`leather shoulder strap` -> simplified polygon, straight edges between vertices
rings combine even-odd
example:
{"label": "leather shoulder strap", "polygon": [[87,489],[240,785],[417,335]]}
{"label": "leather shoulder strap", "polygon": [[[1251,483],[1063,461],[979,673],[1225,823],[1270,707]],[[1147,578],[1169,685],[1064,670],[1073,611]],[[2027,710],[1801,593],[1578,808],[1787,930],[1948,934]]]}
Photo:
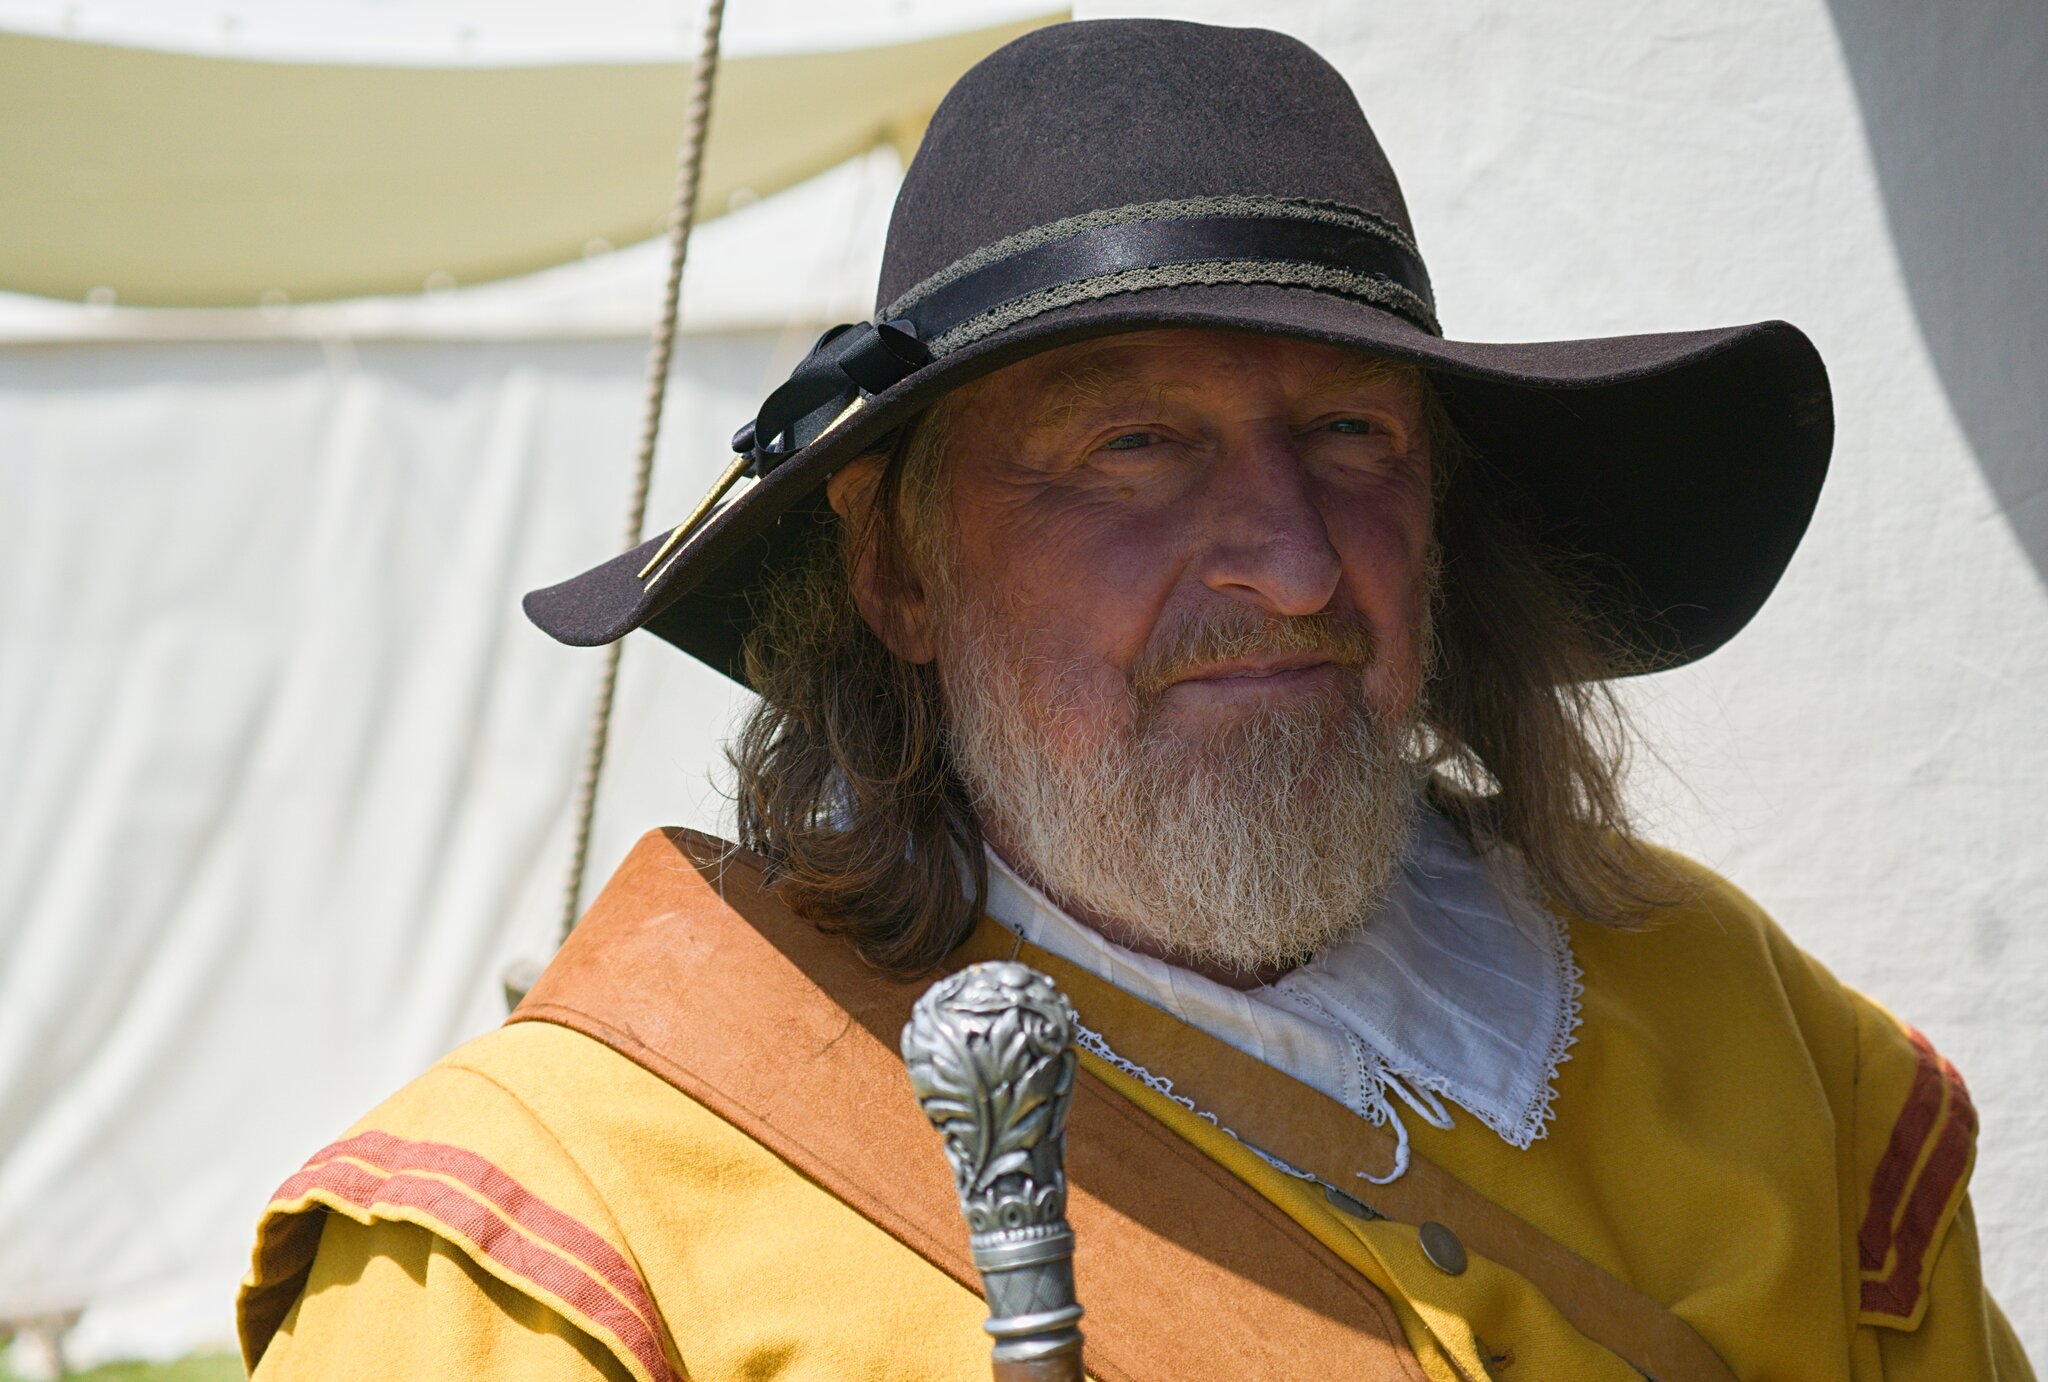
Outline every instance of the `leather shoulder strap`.
{"label": "leather shoulder strap", "polygon": [[[908,1084],[895,1044],[922,985],[894,982],[865,967],[843,942],[823,936],[766,893],[757,862],[718,841],[677,831],[645,836],[511,1020],[554,1021],[599,1040],[707,1106],[969,1289],[979,1291],[947,1164]],[[1338,1377],[1426,1382],[1389,1303],[1374,1287],[1273,1204],[1095,1079],[1081,1077],[1068,1123],[1067,1173],[1089,1372],[1107,1382],[1173,1378],[1194,1382],[1238,1382],[1247,1377]]]}

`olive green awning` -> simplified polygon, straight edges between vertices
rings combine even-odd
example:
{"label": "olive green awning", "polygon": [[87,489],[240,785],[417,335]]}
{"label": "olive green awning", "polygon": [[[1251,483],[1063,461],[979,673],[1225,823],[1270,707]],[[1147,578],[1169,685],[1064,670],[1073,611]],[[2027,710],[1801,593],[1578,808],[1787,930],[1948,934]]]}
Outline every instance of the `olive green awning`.
{"label": "olive green awning", "polygon": [[[691,69],[687,63],[455,68],[319,65],[228,59],[0,33],[0,289],[75,300],[108,288],[121,305],[227,306],[419,291],[430,279],[471,284],[577,259],[594,240],[622,246],[661,233],[668,209]],[[715,215],[747,192],[764,197],[887,140],[909,154],[937,102],[961,72],[1004,41],[1061,15],[875,48],[728,58],[720,67],[699,215]]]}

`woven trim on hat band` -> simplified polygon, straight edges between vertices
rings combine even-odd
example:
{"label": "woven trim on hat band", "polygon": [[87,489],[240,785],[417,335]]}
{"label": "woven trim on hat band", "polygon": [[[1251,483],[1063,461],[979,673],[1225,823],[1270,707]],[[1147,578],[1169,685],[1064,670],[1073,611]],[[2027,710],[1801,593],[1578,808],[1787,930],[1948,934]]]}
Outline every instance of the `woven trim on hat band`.
{"label": "woven trim on hat band", "polygon": [[909,327],[934,355],[942,355],[1040,312],[1121,293],[1201,283],[1266,283],[1340,293],[1397,313],[1430,333],[1439,335],[1427,273],[1409,238],[1377,216],[1333,203],[1269,197],[1215,197],[1135,204],[1048,223],[978,249],[925,280],[890,304],[882,316]]}
{"label": "woven trim on hat band", "polygon": [[[1227,285],[1270,285],[1323,291],[1358,299],[1413,320],[1428,309],[1414,294],[1377,276],[1321,265],[1260,259],[1197,262],[1124,271],[1054,287],[1012,301],[968,321],[929,343],[933,355],[938,358],[1032,317],[1058,309],[1121,294],[1168,287]],[[1426,328],[1436,335],[1432,318]]]}
{"label": "woven trim on hat band", "polygon": [[1339,203],[1314,199],[1237,195],[1224,195],[1145,202],[1097,210],[1039,225],[985,245],[911,287],[879,314],[883,320],[905,317],[911,307],[957,279],[1004,258],[1085,231],[1135,222],[1218,217],[1267,217],[1309,220],[1356,229],[1378,236],[1419,263],[1419,250],[1401,230],[1377,215]]}

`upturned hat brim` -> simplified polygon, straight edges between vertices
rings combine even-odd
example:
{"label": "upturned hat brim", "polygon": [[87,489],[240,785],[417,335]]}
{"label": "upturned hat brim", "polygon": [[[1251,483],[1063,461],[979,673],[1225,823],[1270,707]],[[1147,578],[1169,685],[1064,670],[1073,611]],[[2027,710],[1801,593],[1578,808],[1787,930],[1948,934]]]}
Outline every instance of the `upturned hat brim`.
{"label": "upturned hat brim", "polygon": [[1748,623],[1779,580],[1808,524],[1826,471],[1834,427],[1826,373],[1816,349],[1799,329],[1779,321],[1708,330],[1534,343],[1479,343],[1443,339],[1387,311],[1328,292],[1267,284],[1182,285],[1125,293],[1048,311],[954,350],[891,385],[697,527],[648,579],[641,574],[667,539],[660,536],[573,579],[528,595],[524,607],[535,624],[563,643],[594,647],[642,627],[739,681],[758,594],[833,517],[824,500],[824,480],[952,389],[1024,357],[1087,338],[1151,328],[1206,327],[1291,336],[1409,361],[1431,371],[1453,420],[1474,451],[1477,465],[1459,482],[1498,484],[1509,508],[1544,547],[1587,558],[1578,565],[1596,614],[1640,666],[1671,667],[1703,657]]}

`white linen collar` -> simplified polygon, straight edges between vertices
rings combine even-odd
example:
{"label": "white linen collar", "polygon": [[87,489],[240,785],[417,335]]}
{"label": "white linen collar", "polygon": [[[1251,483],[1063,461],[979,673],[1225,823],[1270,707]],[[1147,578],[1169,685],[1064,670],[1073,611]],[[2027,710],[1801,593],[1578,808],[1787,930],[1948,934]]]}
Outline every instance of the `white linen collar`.
{"label": "white linen collar", "polygon": [[1327,1094],[1375,1124],[1400,1120],[1389,1095],[1398,1096],[1429,1122],[1449,1126],[1438,1096],[1464,1108],[1517,1149],[1545,1135],[1554,1108],[1554,1080],[1579,1027],[1580,975],[1563,921],[1536,903],[1517,858],[1497,850],[1482,856],[1437,812],[1421,808],[1399,874],[1372,918],[1272,985],[1241,991],[1118,945],[1074,919],[989,850],[988,912],[994,920],[1026,939]]}

